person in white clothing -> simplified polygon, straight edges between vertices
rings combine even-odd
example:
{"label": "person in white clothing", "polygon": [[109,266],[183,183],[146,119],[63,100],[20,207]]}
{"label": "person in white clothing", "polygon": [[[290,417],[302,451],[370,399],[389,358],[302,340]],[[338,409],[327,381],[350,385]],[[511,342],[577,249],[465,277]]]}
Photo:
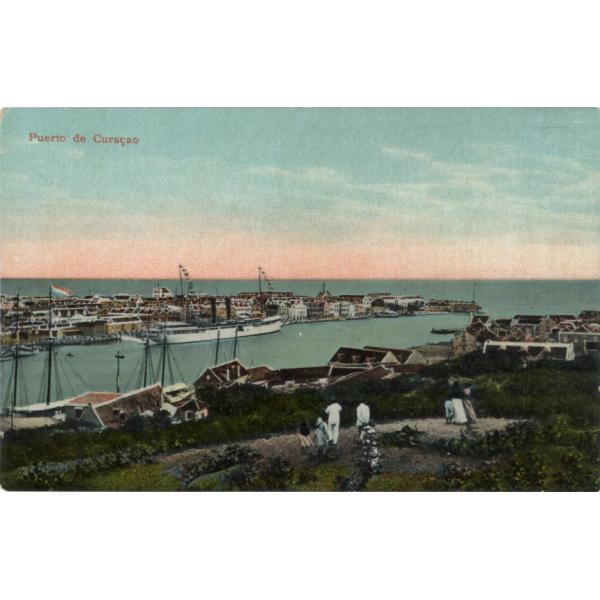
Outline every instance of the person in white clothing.
{"label": "person in white clothing", "polygon": [[329,441],[329,432],[327,426],[321,417],[319,417],[316,423],[315,437],[316,449],[316,453],[318,456],[322,456],[326,454],[328,449]]}
{"label": "person in white clothing", "polygon": [[340,418],[340,414],[343,408],[337,403],[331,403],[325,410],[325,412],[328,416],[328,423],[329,435],[331,443],[335,446],[337,445],[339,432]]}
{"label": "person in white clothing", "polygon": [[369,406],[362,402],[356,408],[357,421],[356,424],[360,434],[360,429],[368,425],[370,420],[370,410]]}
{"label": "person in white clothing", "polygon": [[464,395],[462,387],[458,381],[455,381],[451,387],[449,397],[452,402],[453,414],[451,423],[461,425],[466,424],[468,421],[463,402]]}

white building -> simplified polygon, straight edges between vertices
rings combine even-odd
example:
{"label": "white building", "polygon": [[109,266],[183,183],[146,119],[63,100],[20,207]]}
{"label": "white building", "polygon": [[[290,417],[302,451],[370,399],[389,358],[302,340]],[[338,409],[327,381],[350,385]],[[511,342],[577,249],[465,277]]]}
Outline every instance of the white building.
{"label": "white building", "polygon": [[307,319],[307,315],[308,311],[307,305],[301,300],[295,300],[290,303],[288,309],[288,316],[290,320],[303,320]]}
{"label": "white building", "polygon": [[514,341],[488,340],[484,342],[483,350],[483,354],[491,354],[501,352],[512,354],[523,354],[527,360],[552,359],[557,360],[574,361],[575,355],[573,343],[526,341]]}
{"label": "white building", "polygon": [[419,307],[424,305],[427,301],[421,296],[391,296],[387,298],[383,298],[384,303],[387,305],[392,305],[401,307],[405,308],[409,306],[417,306]]}
{"label": "white building", "polygon": [[327,302],[325,309],[325,315],[340,318],[355,318],[356,314],[356,310],[355,306],[352,302],[346,301],[335,301],[331,302]]}
{"label": "white building", "polygon": [[173,292],[169,288],[163,287],[158,287],[153,289],[153,293],[152,294],[154,299],[156,300],[169,299],[174,297]]}

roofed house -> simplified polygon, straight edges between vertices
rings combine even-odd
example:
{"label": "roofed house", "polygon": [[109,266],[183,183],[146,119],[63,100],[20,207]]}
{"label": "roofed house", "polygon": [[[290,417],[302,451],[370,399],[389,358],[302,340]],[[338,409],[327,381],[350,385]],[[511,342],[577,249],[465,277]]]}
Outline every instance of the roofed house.
{"label": "roofed house", "polygon": [[164,388],[164,398],[161,410],[166,410],[169,414],[172,422],[177,423],[193,420],[199,420],[208,417],[208,406],[196,397],[195,390],[193,386],[183,383],[177,383]]}
{"label": "roofed house", "polygon": [[85,426],[97,429],[118,429],[129,417],[146,415],[151,416],[158,413],[162,407],[163,393],[160,384],[154,384],[145,388],[124,394],[99,392],[87,392],[66,402],[64,408],[67,417],[72,419]]}
{"label": "roofed house", "polygon": [[111,401],[119,397],[122,394],[115,392],[86,392],[67,401],[63,408],[64,414],[67,419],[78,421],[81,425],[87,425],[91,427],[101,427],[100,421],[93,409],[94,406]]}
{"label": "roofed house", "polygon": [[496,335],[489,327],[480,321],[477,321],[454,335],[452,343],[452,348],[454,355],[459,356],[471,353],[480,349],[487,340],[495,339]]}
{"label": "roofed house", "polygon": [[556,324],[549,316],[537,315],[515,315],[511,322],[511,329],[521,329],[528,331],[537,336],[547,336]]}
{"label": "roofed house", "polygon": [[584,321],[591,321],[600,322],[600,310],[583,310],[579,315],[579,319],[583,320]]}
{"label": "roofed house", "polygon": [[560,324],[564,321],[574,321],[578,320],[576,316],[571,314],[551,314],[547,316],[556,324]]}
{"label": "roofed house", "polygon": [[414,366],[426,364],[426,359],[417,349],[401,349],[389,347],[369,346],[364,346],[364,349],[371,350],[376,350],[389,351],[396,357],[400,364],[404,366],[414,365]]}
{"label": "roofed house", "polygon": [[392,371],[388,368],[382,365],[369,369],[347,372],[346,374],[334,378],[329,385],[329,387],[335,386],[338,387],[346,385],[355,385],[359,383],[377,381],[396,378],[401,375]]}
{"label": "roofed house", "polygon": [[203,389],[217,389],[238,380],[248,374],[248,369],[237,359],[231,360],[212,367],[208,368],[203,371],[194,384],[196,390]]}
{"label": "roofed house", "polygon": [[471,314],[470,321],[468,325],[469,326],[476,324],[480,324],[485,326],[489,326],[493,324],[491,317],[487,315],[483,315]]}
{"label": "roofed house", "polygon": [[494,319],[492,326],[497,329],[508,330],[509,330],[511,325],[512,319],[510,318],[496,318],[498,319]]}
{"label": "roofed house", "polygon": [[302,388],[313,388],[326,387],[330,385],[334,379],[330,373],[331,369],[327,364],[326,366],[290,368],[266,371],[263,382],[256,381],[275,391],[293,391]]}
{"label": "roofed house", "polygon": [[366,348],[340,347],[332,357],[328,361],[329,365],[340,368],[344,368],[356,370],[363,369],[372,368],[379,365],[400,365],[401,363],[392,351]]}
{"label": "roofed house", "polygon": [[275,370],[267,365],[260,365],[258,366],[249,368],[245,378],[245,383],[253,383],[263,381],[267,379],[270,373],[271,373]]}
{"label": "roofed house", "polygon": [[534,360],[546,359],[570,361],[574,360],[575,356],[574,348],[572,343],[525,341],[487,340],[483,347],[483,354],[488,355],[503,353],[510,355],[523,357],[529,361]]}
{"label": "roofed house", "polygon": [[573,343],[576,353],[580,353],[596,352],[597,344],[600,343],[600,324],[596,323],[589,323],[566,329],[566,328],[558,330],[558,342]]}

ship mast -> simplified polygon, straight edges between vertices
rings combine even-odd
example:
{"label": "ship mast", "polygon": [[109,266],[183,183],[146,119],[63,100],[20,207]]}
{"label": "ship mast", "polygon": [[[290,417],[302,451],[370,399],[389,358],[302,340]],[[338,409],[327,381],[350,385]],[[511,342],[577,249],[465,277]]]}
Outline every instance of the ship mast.
{"label": "ship mast", "polygon": [[233,355],[233,359],[235,360],[237,353],[238,333],[238,331],[239,327],[237,317],[236,320],[236,327],[234,339]]}
{"label": "ship mast", "polygon": [[116,354],[115,357],[117,361],[116,383],[116,392],[119,393],[120,391],[120,361],[126,357],[120,353],[118,349]]}
{"label": "ship mast", "polygon": [[14,372],[13,395],[13,399],[11,415],[11,431],[14,427],[14,413],[16,409],[17,400],[18,380],[19,354],[19,305],[20,301],[19,294],[17,291],[16,304],[16,317],[15,342],[15,367]]}
{"label": "ship mast", "polygon": [[53,352],[52,327],[52,289],[50,286],[49,291],[49,304],[48,327],[49,331],[48,348],[48,376],[47,383],[46,400],[46,404],[49,405],[50,403],[51,391],[52,367],[52,356]]}
{"label": "ship mast", "polygon": [[167,312],[167,308],[166,303],[164,308],[163,331],[163,336],[162,355],[161,378],[161,387],[164,387],[165,376],[165,372],[167,356],[167,347],[166,326]]}
{"label": "ship mast", "polygon": [[215,357],[215,365],[219,364],[218,363],[219,350],[220,338],[220,325],[217,330],[216,348]]}
{"label": "ship mast", "polygon": [[150,350],[149,349],[149,340],[150,339],[146,338],[144,352],[144,366],[143,387],[145,388],[147,385],[148,363]]}

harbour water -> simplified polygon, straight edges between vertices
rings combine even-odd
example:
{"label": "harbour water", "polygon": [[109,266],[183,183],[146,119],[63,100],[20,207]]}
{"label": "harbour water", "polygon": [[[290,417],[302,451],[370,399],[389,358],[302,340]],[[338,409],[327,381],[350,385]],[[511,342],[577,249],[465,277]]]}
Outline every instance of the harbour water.
{"label": "harbour water", "polygon": [[[238,344],[238,357],[247,365],[269,364],[273,368],[320,365],[327,361],[339,346],[385,345],[403,348],[434,342],[447,341],[452,337],[430,334],[432,328],[452,329],[464,327],[469,317],[461,313],[409,317],[298,324],[285,326],[280,333],[243,339]],[[600,281],[372,281],[326,281],[326,288],[333,294],[385,291],[394,294],[420,294],[427,298],[442,298],[470,300],[473,296],[487,314],[496,317],[518,314],[579,313],[582,309],[600,309]],[[100,346],[64,346],[56,349],[57,385],[52,392],[52,399],[67,398],[87,390],[110,391],[116,387],[116,353],[122,354],[120,383],[121,391],[139,387],[144,347],[132,341]],[[203,369],[215,363],[216,342],[172,345],[172,374],[167,371],[167,380],[193,382]],[[109,294],[127,292],[150,295],[156,281],[139,280],[60,280],[60,284],[69,288],[78,295],[93,293]],[[18,404],[31,404],[44,399],[43,379],[47,353],[42,352],[22,360]],[[209,293],[232,294],[256,289],[256,281],[197,281],[195,289]],[[45,280],[7,280],[2,280],[2,293],[30,295],[47,293],[49,282]],[[275,289],[314,296],[321,288],[323,281],[276,281]],[[0,363],[2,406],[6,406],[10,397],[8,386],[13,360]],[[220,342],[218,361],[222,362],[232,357],[233,341]],[[160,347],[153,347],[152,354],[154,369],[158,366]],[[161,281],[161,285],[177,290],[178,281]]]}

